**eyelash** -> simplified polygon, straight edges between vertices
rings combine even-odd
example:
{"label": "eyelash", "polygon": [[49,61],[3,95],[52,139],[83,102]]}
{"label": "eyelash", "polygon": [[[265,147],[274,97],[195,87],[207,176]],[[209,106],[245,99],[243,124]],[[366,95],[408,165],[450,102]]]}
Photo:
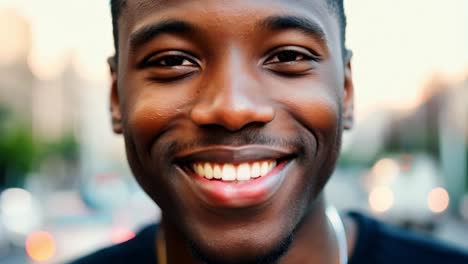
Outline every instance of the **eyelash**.
{"label": "eyelash", "polygon": [[[270,56],[264,61],[264,65],[286,63],[290,63],[304,61],[311,61],[320,62],[322,57],[308,50],[306,50],[308,54],[300,48],[291,47],[289,48],[283,48],[277,51]],[[178,51],[172,54],[168,54],[156,59],[151,59],[156,55],[152,54],[147,56],[138,66],[139,68],[160,67],[168,67],[166,68],[181,66],[193,66],[191,65],[184,65],[184,62],[187,61],[194,65],[199,66],[199,63],[195,59],[188,56],[186,52],[180,52]],[[180,65],[165,65],[161,63],[162,61],[176,58],[182,61]],[[292,55],[301,58],[299,59],[281,61],[281,58],[278,57],[287,53],[290,53],[286,55]],[[277,58],[277,61],[270,61]],[[301,49],[300,51],[296,49]]]}
{"label": "eyelash", "polygon": [[[282,63],[286,63],[304,61],[311,61],[320,62],[322,58],[318,55],[312,52],[307,50],[307,53],[310,53],[306,55],[306,52],[301,50],[302,51],[296,50],[299,48],[284,48],[282,49],[277,51],[272,55],[267,58],[264,63],[265,64]],[[277,57],[284,54],[285,53],[291,53],[299,57],[303,57],[301,59],[297,60],[284,61],[282,62],[278,57],[278,62],[268,62]]]}
{"label": "eyelash", "polygon": [[[154,57],[158,57],[154,55],[156,54],[151,54],[147,56],[143,59],[141,63],[138,64],[138,68],[162,67],[167,67],[188,66],[183,63],[185,61],[189,61],[189,62],[195,65],[199,65],[199,64],[195,59],[190,57],[186,52],[182,52],[176,51],[178,52],[174,52],[171,54],[167,54],[155,59],[151,59]],[[173,59],[176,58],[182,59],[182,65],[170,66],[164,65],[160,62],[168,59]]]}

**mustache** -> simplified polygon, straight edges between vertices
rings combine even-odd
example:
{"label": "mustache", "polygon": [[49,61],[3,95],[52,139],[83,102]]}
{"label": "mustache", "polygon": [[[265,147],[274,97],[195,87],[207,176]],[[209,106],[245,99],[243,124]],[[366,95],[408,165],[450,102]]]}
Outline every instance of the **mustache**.
{"label": "mustache", "polygon": [[163,152],[159,153],[171,158],[175,156],[177,153],[196,148],[200,148],[218,145],[236,146],[251,145],[263,145],[273,147],[283,148],[294,151],[298,154],[302,153],[304,150],[305,142],[301,137],[289,138],[283,138],[267,135],[260,132],[251,130],[249,131],[239,131],[235,133],[213,131],[191,139],[183,139],[169,141],[159,148]]}

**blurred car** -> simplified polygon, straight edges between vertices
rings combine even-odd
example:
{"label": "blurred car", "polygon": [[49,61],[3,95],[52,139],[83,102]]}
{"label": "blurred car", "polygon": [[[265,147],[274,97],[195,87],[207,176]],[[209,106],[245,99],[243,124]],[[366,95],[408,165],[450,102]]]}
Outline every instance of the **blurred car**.
{"label": "blurred car", "polygon": [[369,172],[364,177],[364,185],[368,195],[368,205],[372,212],[381,218],[387,221],[392,222],[404,227],[413,228],[431,231],[436,227],[440,217],[446,210],[449,205],[449,196],[443,184],[436,161],[426,154],[400,154],[381,159],[375,163]]}

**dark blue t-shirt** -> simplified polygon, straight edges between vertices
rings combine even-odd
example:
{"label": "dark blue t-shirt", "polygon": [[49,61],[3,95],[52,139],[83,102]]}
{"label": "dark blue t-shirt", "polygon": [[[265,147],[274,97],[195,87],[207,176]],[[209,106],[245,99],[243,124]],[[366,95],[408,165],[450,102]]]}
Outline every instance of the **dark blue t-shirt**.
{"label": "dark blue t-shirt", "polygon": [[349,213],[349,215],[355,219],[358,224],[358,235],[353,254],[349,260],[349,264],[468,264],[468,252],[447,245],[431,238],[379,222],[358,213]]}
{"label": "dark blue t-shirt", "polygon": [[[357,239],[353,253],[349,260],[348,264],[463,264],[468,264],[468,253],[456,248],[451,247],[447,245],[427,237],[394,227],[380,222],[358,213],[349,213],[350,216],[356,220],[358,227],[358,232]],[[157,257],[155,254],[155,235],[159,225],[152,225],[145,228],[134,238],[126,242],[100,250],[88,256],[71,263],[72,264],[98,264],[106,263],[121,264],[128,263],[155,264]]]}

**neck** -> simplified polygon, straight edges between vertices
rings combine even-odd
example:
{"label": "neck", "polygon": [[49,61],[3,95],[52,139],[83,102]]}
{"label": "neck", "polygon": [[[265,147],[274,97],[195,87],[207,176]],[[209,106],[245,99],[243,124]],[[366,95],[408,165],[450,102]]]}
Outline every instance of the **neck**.
{"label": "neck", "polygon": [[[338,243],[335,232],[326,217],[325,210],[326,209],[323,194],[315,202],[313,206],[308,210],[296,232],[293,242],[288,251],[280,260],[278,264],[291,263],[328,263],[332,264],[339,263]],[[162,227],[164,230],[164,237],[166,242],[167,258],[167,263],[170,264],[176,263],[201,264],[198,260],[193,257],[190,250],[178,229],[168,221],[164,221],[165,218],[163,213]],[[352,224],[346,218],[345,223],[346,234],[353,234]],[[354,239],[354,235],[348,236],[348,249],[352,249],[352,242]]]}
{"label": "neck", "polygon": [[166,250],[167,264],[179,263],[196,264],[202,264],[194,258],[189,249],[186,242],[177,228],[172,224],[168,221],[165,221],[166,217],[162,215],[161,227],[164,231],[165,249]]}
{"label": "neck", "polygon": [[326,216],[325,211],[326,207],[323,195],[321,195],[303,218],[303,221],[296,233],[294,241],[289,250],[279,263],[279,264],[288,263],[328,263],[332,264],[339,263],[338,244],[335,233]]}

